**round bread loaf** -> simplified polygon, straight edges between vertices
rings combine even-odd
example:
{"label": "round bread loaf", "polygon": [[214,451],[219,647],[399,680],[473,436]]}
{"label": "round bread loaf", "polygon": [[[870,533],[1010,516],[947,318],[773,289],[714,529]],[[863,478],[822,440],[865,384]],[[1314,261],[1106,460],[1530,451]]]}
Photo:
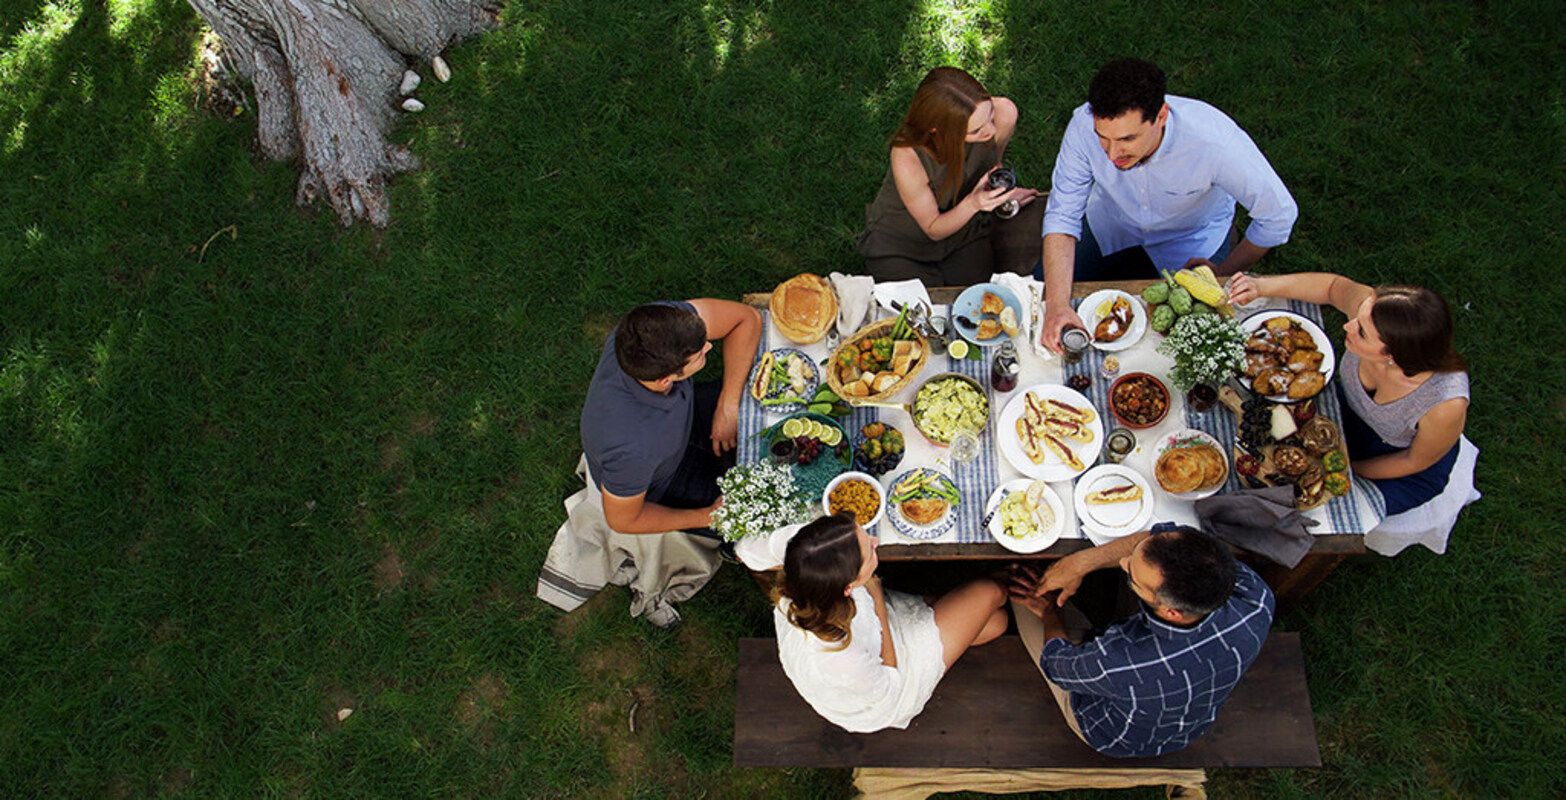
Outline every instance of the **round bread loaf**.
{"label": "round bread loaf", "polygon": [[795,276],[778,285],[772,293],[769,306],[773,323],[786,339],[799,344],[812,344],[822,339],[831,325],[835,323],[838,311],[836,297],[829,281],[815,274],[804,273]]}

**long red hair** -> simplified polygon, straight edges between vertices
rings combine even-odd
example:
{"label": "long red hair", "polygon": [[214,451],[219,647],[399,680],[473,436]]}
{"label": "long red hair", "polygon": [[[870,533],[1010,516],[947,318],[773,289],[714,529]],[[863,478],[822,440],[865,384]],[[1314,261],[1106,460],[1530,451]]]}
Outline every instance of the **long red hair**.
{"label": "long red hair", "polygon": [[891,139],[891,147],[921,147],[947,169],[937,192],[938,199],[942,204],[951,203],[960,187],[963,173],[964,150],[968,121],[979,104],[990,99],[990,95],[976,79],[961,69],[950,67],[938,67],[929,72],[918,87],[903,122]]}

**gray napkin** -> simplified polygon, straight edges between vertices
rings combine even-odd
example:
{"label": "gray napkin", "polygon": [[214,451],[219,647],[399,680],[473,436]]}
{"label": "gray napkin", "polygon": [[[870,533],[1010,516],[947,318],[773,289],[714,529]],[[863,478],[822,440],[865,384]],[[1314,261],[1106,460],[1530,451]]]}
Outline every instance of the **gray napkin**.
{"label": "gray napkin", "polygon": [[1263,556],[1287,568],[1294,568],[1311,548],[1313,535],[1306,528],[1318,525],[1317,521],[1305,517],[1294,506],[1294,487],[1285,485],[1230,494],[1222,494],[1196,501],[1195,510],[1202,530],[1230,544]]}

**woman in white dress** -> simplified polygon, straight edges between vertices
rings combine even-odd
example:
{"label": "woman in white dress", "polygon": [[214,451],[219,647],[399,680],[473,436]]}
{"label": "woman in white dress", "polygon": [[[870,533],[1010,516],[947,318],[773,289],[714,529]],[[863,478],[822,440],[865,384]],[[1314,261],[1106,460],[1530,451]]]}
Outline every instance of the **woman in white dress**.
{"label": "woman in white dress", "polygon": [[781,583],[776,591],[775,621],[781,664],[802,697],[824,718],[852,732],[869,732],[887,728],[905,728],[924,707],[944,673],[968,647],[993,640],[1007,630],[1006,592],[998,582],[983,578],[963,585],[928,605],[921,597],[883,590],[877,575],[876,541],[848,516],[825,516],[803,527],[786,545]]}

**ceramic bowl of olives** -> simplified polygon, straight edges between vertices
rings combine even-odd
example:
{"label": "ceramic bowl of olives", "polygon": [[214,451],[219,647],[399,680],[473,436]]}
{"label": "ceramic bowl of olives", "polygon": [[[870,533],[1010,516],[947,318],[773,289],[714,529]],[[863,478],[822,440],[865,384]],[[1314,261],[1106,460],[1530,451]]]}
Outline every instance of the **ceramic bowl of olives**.
{"label": "ceramic bowl of olives", "polygon": [[854,464],[855,468],[878,477],[895,470],[902,460],[905,452],[905,445],[902,433],[893,426],[880,422],[872,422],[862,427],[854,453]]}

